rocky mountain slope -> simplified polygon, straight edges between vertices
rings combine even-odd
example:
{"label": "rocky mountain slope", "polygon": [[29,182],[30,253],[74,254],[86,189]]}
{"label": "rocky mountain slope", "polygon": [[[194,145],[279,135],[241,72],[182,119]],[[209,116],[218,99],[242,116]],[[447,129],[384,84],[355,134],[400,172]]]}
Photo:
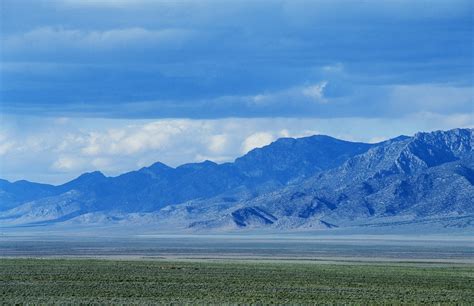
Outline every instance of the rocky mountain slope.
{"label": "rocky mountain slope", "polygon": [[[314,136],[297,139],[283,138],[266,147],[253,150],[231,163],[217,164],[210,161],[183,165],[173,169],[159,162],[150,166],[115,177],[107,177],[98,171],[84,174],[65,184],[58,186],[39,184],[22,181],[11,183],[2,179],[0,186],[0,212],[0,216],[6,224],[8,218],[18,215],[17,211],[30,207],[31,222],[46,221],[47,212],[51,209],[61,210],[64,200],[75,203],[76,214],[104,211],[137,212],[154,212],[167,205],[181,203],[194,199],[206,199],[221,194],[229,194],[227,201],[234,202],[280,188],[291,183],[297,182],[319,171],[328,169],[340,164],[349,158],[368,150],[373,145],[339,140],[326,136]],[[54,223],[57,214],[52,212],[50,221]],[[37,220],[33,216],[36,210],[41,217]]]}
{"label": "rocky mountain slope", "polygon": [[11,183],[1,180],[0,189],[1,208],[0,223],[4,226],[27,226],[60,224],[69,226],[94,225],[109,226],[146,225],[155,230],[198,231],[222,231],[247,229],[281,231],[357,227],[369,228],[387,226],[394,227],[410,224],[424,224],[430,227],[444,227],[459,228],[474,227],[474,133],[471,128],[427,133],[419,133],[412,137],[402,136],[377,144],[352,143],[325,136],[315,136],[297,139],[283,138],[261,149],[255,149],[232,163],[216,164],[209,161],[172,168],[160,163],[115,177],[106,177],[99,172],[85,174],[70,182],[60,186],[53,186],[22,182]]}
{"label": "rocky mountain slope", "polygon": [[[371,226],[412,222],[429,222],[435,220],[449,219],[447,226],[463,227],[473,225],[474,205],[474,142],[473,131],[459,129],[446,132],[420,133],[411,138],[399,138],[379,144],[364,153],[349,159],[340,166],[318,174],[298,184],[242,202],[239,207],[233,206],[223,210],[219,213],[213,212],[208,220],[195,221],[190,225],[203,228],[210,227],[274,227],[280,229],[307,228],[326,228],[356,226]],[[192,207],[204,207],[204,203],[189,203],[186,209],[192,211]],[[174,209],[183,209],[177,205]],[[217,201],[214,205],[222,205]],[[182,220],[189,216],[181,216]]]}

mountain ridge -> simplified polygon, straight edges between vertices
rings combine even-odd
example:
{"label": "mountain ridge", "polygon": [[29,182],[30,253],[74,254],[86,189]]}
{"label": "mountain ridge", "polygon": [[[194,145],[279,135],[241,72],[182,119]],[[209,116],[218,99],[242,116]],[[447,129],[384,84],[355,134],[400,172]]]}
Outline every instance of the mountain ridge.
{"label": "mountain ridge", "polygon": [[[320,169],[325,169],[333,166],[337,161],[326,159],[319,161],[309,154],[308,149],[321,145],[333,151],[333,142],[343,146],[343,150],[338,152],[339,156],[346,154],[354,155],[367,149],[372,145],[339,140],[326,136],[312,136],[292,140],[289,138],[277,140],[270,145],[254,149],[243,156],[236,159],[234,163],[217,164],[210,161],[184,164],[174,168],[168,166],[160,162],[155,163],[148,167],[144,167],[138,170],[127,172],[114,177],[107,177],[99,171],[85,173],[70,181],[57,186],[48,185],[48,195],[57,195],[72,189],[95,194],[106,198],[102,200],[101,207],[103,208],[113,201],[114,206],[121,205],[123,209],[131,202],[143,201],[143,192],[149,192],[140,186],[150,186],[153,190],[152,200],[158,199],[159,205],[177,203],[199,197],[208,197],[235,188],[242,187],[258,193],[258,185],[273,184],[275,188],[288,183],[291,179],[304,175],[308,175]],[[274,160],[286,155],[285,162],[289,164],[281,169],[271,169],[276,162],[265,162],[261,155],[267,155]],[[304,142],[306,151],[301,156],[295,155],[288,157],[291,149],[300,142]],[[151,203],[149,198],[145,204],[147,210],[157,209],[156,203]],[[181,188],[180,195],[173,197],[173,189],[177,186]],[[118,192],[122,198],[118,200],[113,198]],[[307,168],[306,164],[317,165],[313,168]],[[201,175],[200,179],[196,179],[196,175]],[[275,152],[275,145],[279,153]]]}
{"label": "mountain ridge", "polygon": [[[428,224],[434,220],[433,227],[472,227],[474,212],[474,142],[473,129],[454,129],[449,131],[440,131],[417,133],[413,137],[401,136],[375,144],[353,143],[326,136],[313,136],[295,139],[282,138],[265,147],[253,150],[233,162],[218,164],[208,161],[183,165],[173,168],[159,162],[115,177],[107,177],[99,172],[86,173],[71,181],[53,188],[47,184],[43,193],[33,193],[28,199],[38,194],[43,197],[15,205],[10,203],[0,213],[0,220],[9,227],[24,224],[65,224],[76,225],[85,224],[126,225],[141,221],[158,230],[163,229],[182,231],[220,231],[273,229],[279,231],[314,229],[329,229],[366,226],[373,227],[389,224]],[[1,181],[1,199],[8,199],[8,183]]]}

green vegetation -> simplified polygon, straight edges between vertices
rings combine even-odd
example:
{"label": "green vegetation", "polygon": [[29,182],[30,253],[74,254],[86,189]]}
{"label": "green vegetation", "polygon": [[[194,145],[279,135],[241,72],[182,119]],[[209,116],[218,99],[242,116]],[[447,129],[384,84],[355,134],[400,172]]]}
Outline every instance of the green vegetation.
{"label": "green vegetation", "polygon": [[274,262],[216,262],[158,261],[144,260],[138,261],[63,259],[0,259],[0,304],[31,303],[41,304],[62,303],[130,303],[134,304],[159,302],[198,303],[302,303],[353,303],[357,304],[376,303],[452,303],[474,304],[474,267],[462,265],[408,264],[329,264]]}

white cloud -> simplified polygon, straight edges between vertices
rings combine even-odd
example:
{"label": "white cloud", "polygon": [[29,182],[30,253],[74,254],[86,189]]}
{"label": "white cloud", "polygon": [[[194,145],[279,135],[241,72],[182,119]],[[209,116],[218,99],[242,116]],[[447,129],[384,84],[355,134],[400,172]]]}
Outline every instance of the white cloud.
{"label": "white cloud", "polygon": [[302,94],[311,98],[315,101],[319,103],[325,103],[327,102],[325,98],[324,97],[324,90],[328,83],[327,81],[323,81],[319,83],[302,88]]}
{"label": "white cloud", "polygon": [[258,132],[249,136],[243,141],[242,146],[241,152],[246,153],[255,148],[259,148],[269,144],[275,139],[273,135],[271,133],[263,132]]}
{"label": "white cloud", "polygon": [[84,161],[81,159],[76,157],[70,156],[61,156],[53,163],[52,167],[54,170],[65,171],[79,170],[83,169]]}
{"label": "white cloud", "polygon": [[102,169],[105,170],[110,168],[111,163],[110,159],[106,158],[96,158],[92,160],[92,165],[98,169]]}
{"label": "white cloud", "polygon": [[13,149],[15,143],[12,141],[0,141],[0,156],[3,155],[7,154],[11,149]]}
{"label": "white cloud", "polygon": [[229,100],[242,100],[246,101],[248,105],[256,107],[269,107],[273,108],[276,106],[280,106],[286,109],[291,108],[298,105],[310,109],[314,106],[315,102],[321,104],[327,103],[328,101],[324,96],[324,91],[329,82],[326,81],[321,81],[314,84],[302,86],[295,86],[283,90],[258,94],[245,97],[226,97],[226,101],[219,97],[218,101],[222,103]]}
{"label": "white cloud", "polygon": [[209,150],[216,153],[219,153],[224,151],[228,142],[228,138],[227,135],[223,134],[217,134],[219,135],[214,135],[210,137],[209,146]]}
{"label": "white cloud", "polygon": [[122,129],[111,129],[104,132],[91,132],[87,134],[84,142],[83,138],[76,138],[79,144],[86,143],[81,152],[86,155],[94,156],[101,155],[132,155],[143,151],[164,149],[170,143],[170,138],[178,135],[186,131],[190,128],[189,122],[185,120],[164,120],[140,125],[134,125],[126,127]]}
{"label": "white cloud", "polygon": [[284,129],[280,131],[279,134],[280,137],[290,137],[290,134],[288,130],[286,129]]}
{"label": "white cloud", "polygon": [[258,94],[256,95],[251,97],[251,100],[256,104],[264,104],[265,101],[268,100],[268,96],[264,94]]}
{"label": "white cloud", "polygon": [[254,148],[264,146],[281,137],[302,137],[317,134],[323,134],[347,140],[370,142],[378,141],[403,134],[411,135],[418,131],[426,131],[459,127],[474,127],[474,119],[472,114],[464,114],[442,115],[424,112],[396,119],[382,118],[340,118],[326,119],[304,118],[275,118],[200,120],[179,119],[153,120],[92,119],[72,118],[58,126],[55,118],[37,118],[27,122],[21,117],[8,117],[2,123],[0,134],[0,177],[11,180],[25,179],[42,182],[63,183],[87,171],[102,170],[107,175],[116,175],[150,165],[155,162],[160,161],[171,166],[177,166],[184,163],[211,160],[215,162],[231,161]]}
{"label": "white cloud", "polygon": [[328,73],[332,73],[336,74],[341,73],[344,71],[344,65],[341,63],[335,63],[337,64],[323,66],[321,69],[324,72]]}

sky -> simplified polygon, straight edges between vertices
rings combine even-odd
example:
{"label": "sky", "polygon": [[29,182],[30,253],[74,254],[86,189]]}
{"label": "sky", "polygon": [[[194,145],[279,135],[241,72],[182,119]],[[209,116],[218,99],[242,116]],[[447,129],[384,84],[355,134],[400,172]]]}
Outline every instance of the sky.
{"label": "sky", "polygon": [[63,183],[87,171],[101,170],[107,175],[116,175],[161,161],[171,166],[207,160],[218,162],[230,161],[256,147],[261,147],[281,137],[297,137],[322,134],[353,141],[376,142],[403,134],[412,136],[415,132],[474,126],[474,4],[470,0],[428,1],[397,0],[323,1],[277,0],[248,1],[56,0],[0,0],[0,177],[12,181],[23,179],[54,184]]}

